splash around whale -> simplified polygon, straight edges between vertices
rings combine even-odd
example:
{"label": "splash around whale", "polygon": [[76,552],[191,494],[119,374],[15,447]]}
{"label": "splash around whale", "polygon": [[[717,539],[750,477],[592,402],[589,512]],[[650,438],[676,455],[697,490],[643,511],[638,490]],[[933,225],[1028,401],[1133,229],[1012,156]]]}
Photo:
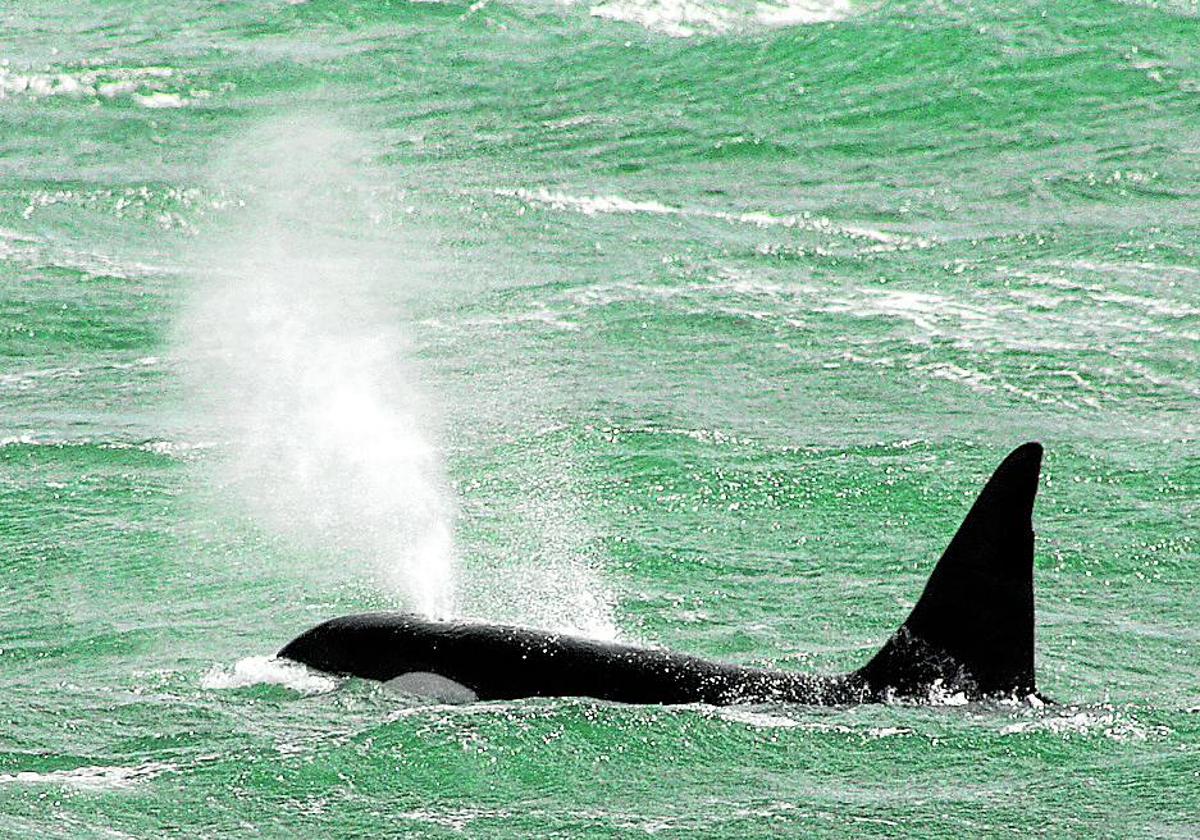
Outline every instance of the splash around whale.
{"label": "splash around whale", "polygon": [[990,478],[932,572],[920,598],[904,623],[865,665],[849,674],[821,675],[737,666],[667,651],[616,644],[521,628],[477,623],[437,622],[399,613],[373,613],[334,618],[301,634],[279,651],[279,656],[321,671],[388,682],[401,690],[449,702],[559,696],[587,697],[625,703],[650,704],[791,702],[818,705],[837,705],[886,701],[895,698],[922,700],[939,690],[977,699],[1036,695],[1034,656],[1033,534],[1031,519],[1043,453],[1039,443],[1025,443],[1010,454]]}

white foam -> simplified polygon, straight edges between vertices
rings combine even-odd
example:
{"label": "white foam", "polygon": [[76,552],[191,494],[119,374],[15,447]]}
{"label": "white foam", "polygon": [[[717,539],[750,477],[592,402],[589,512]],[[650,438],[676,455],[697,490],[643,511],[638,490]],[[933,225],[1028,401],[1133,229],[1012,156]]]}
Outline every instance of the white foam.
{"label": "white foam", "polygon": [[604,0],[590,8],[590,14],[595,17],[635,24],[647,29],[674,37],[688,37],[696,35],[717,35],[745,30],[756,26],[777,27],[803,25],[846,19],[854,10],[848,0],[787,0],[781,3],[752,0],[616,0]]}
{"label": "white foam", "polygon": [[794,728],[800,726],[800,722],[785,716],[736,707],[721,707],[716,710],[715,715],[720,719],[757,728]]}
{"label": "white foam", "polygon": [[875,739],[914,735],[914,730],[908,727],[876,727],[858,728],[841,723],[820,720],[812,721],[801,721],[784,715],[746,707],[729,706],[712,708],[712,713],[719,719],[759,729],[797,729],[807,732],[843,735],[855,735],[865,739]]}
{"label": "white foam", "polygon": [[1129,294],[1110,291],[1099,293],[1091,295],[1093,300],[1099,303],[1113,303],[1127,307],[1141,309],[1152,315],[1160,316],[1173,319],[1188,319],[1200,316],[1200,307],[1177,301],[1166,300],[1156,297]]}
{"label": "white foam", "polygon": [[201,453],[215,448],[215,444],[211,442],[197,442],[181,441],[154,440],[141,443],[111,442],[99,443],[100,448],[118,450],[136,450],[164,456],[181,461],[190,461],[198,459]]}
{"label": "white foam", "polygon": [[191,460],[197,457],[199,453],[213,448],[214,444],[210,442],[192,442],[159,440],[144,443],[136,446],[140,450],[170,457],[179,460]]}
{"label": "white foam", "polygon": [[732,29],[737,19],[733,12],[719,3],[698,2],[694,0],[608,0],[591,7],[590,14],[594,17],[635,24],[647,29],[676,37],[688,37],[702,33],[721,33]]}
{"label": "white foam", "polygon": [[451,829],[457,832],[462,832],[473,822],[479,820],[503,820],[512,816],[512,812],[500,809],[487,809],[463,808],[454,810],[438,811],[429,809],[400,812],[394,815],[395,819],[408,820]]}
{"label": "white foam", "polygon": [[151,762],[134,767],[112,766],[90,766],[73,769],[43,772],[25,771],[0,775],[0,784],[46,784],[63,786],[84,790],[107,790],[128,788],[138,783],[177,769],[175,765],[159,762]]}
{"label": "white foam", "polygon": [[156,366],[159,360],[155,357],[146,357],[130,362],[110,362],[87,366],[83,368],[69,367],[52,367],[17,371],[0,375],[0,389],[28,390],[43,382],[67,379],[78,379],[90,374],[102,374],[109,371],[121,371]]}
{"label": "white foam", "polygon": [[83,375],[83,371],[78,368],[61,368],[58,367],[21,371],[0,375],[0,389],[27,389],[42,381],[50,381],[62,379],[77,379]]}
{"label": "white foam", "polygon": [[26,433],[25,434],[13,435],[0,438],[0,448],[15,446],[59,446],[63,445],[61,441],[56,439],[52,440],[43,439],[35,437],[32,434]]}
{"label": "white foam", "polygon": [[894,316],[911,322],[925,333],[931,335],[939,334],[939,326],[954,318],[957,322],[954,332],[995,325],[998,314],[982,307],[962,302],[940,294],[907,290],[879,289],[869,287],[860,290],[860,295],[852,300],[833,298],[824,311],[843,312],[860,316],[877,315]]}
{"label": "white foam", "polygon": [[918,366],[914,369],[925,371],[930,377],[960,383],[978,393],[992,393],[997,390],[997,386],[990,383],[991,376],[982,372],[969,370],[948,362],[941,362]]}
{"label": "white foam", "polygon": [[212,690],[238,689],[256,685],[279,685],[305,695],[326,693],[335,690],[342,682],[337,678],[314,671],[299,663],[268,656],[251,656],[238,661],[232,669],[216,664],[202,677],[200,684],[202,688]]}
{"label": "white foam", "polygon": [[164,108],[179,108],[187,104],[187,100],[182,97],[178,94],[163,92],[156,92],[145,95],[135,95],[134,100],[144,107],[155,109]]}
{"label": "white foam", "polygon": [[635,201],[616,196],[573,196],[544,188],[529,190],[524,188],[510,189],[498,189],[494,190],[495,195],[518,198],[530,204],[543,204],[556,209],[569,209],[588,215],[603,213],[644,213],[664,215],[676,215],[682,213],[679,209],[653,201]]}
{"label": "white foam", "polygon": [[54,436],[40,436],[28,432],[20,434],[0,437],[0,448],[13,447],[46,447],[57,448],[94,446],[106,450],[131,450],[147,452],[183,461],[195,460],[203,451],[213,448],[214,444],[210,442],[197,442],[154,440],[138,443],[118,441],[99,441],[89,437],[83,437],[66,439]]}
{"label": "white foam", "polygon": [[916,734],[913,729],[906,727],[873,727],[866,730],[866,735],[872,738],[901,737]]}
{"label": "white foam", "polygon": [[1146,726],[1111,709],[1095,710],[1081,710],[1074,708],[1068,708],[1048,715],[1041,713],[1031,719],[1009,724],[1001,728],[1000,734],[1005,736],[1046,733],[1062,737],[1081,736],[1099,736],[1119,741],[1138,740],[1169,735],[1171,731],[1165,726]]}
{"label": "white foam", "polygon": [[175,101],[179,104],[166,107],[178,107],[186,103],[178,94],[162,93],[161,88],[171,82],[178,82],[176,71],[171,67],[110,68],[89,70],[81,72],[19,72],[7,67],[0,66],[0,98],[23,96],[38,97],[61,96],[76,98],[89,96],[105,99],[131,95],[146,107],[164,107],[165,103]]}
{"label": "white foam", "polygon": [[704,218],[764,228],[775,227],[805,230],[843,236],[853,239],[865,239],[889,246],[929,247],[929,241],[880,231],[858,225],[839,225],[826,218],[807,214],[780,215],[761,211],[735,212],[701,208],[680,208],[653,201],[630,200],[619,196],[576,196],[543,188],[533,190],[518,188],[514,189],[494,189],[495,195],[516,198],[530,205],[542,205],[558,210],[569,210],[587,215],[606,214],[643,214]]}
{"label": "white foam", "polygon": [[846,0],[788,0],[782,3],[760,2],[756,4],[755,16],[758,22],[768,26],[779,27],[803,25],[840,20],[850,17],[854,10],[852,4]]}

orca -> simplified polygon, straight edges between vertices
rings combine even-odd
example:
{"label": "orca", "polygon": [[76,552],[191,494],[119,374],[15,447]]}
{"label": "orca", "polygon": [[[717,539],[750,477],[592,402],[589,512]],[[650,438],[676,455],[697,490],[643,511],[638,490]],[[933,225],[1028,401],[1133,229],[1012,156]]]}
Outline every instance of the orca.
{"label": "orca", "polygon": [[973,699],[1038,697],[1034,670],[1033,509],[1042,458],[1042,445],[1030,441],[1010,453],[991,476],[942,555],[908,618],[865,665],[847,674],[823,675],[724,664],[670,651],[605,642],[513,626],[431,620],[402,613],[371,613],[334,618],[303,633],[280,650],[278,656],[326,672],[392,683],[402,689],[433,685],[436,698],[461,702],[543,697],[583,697],[633,704],[734,704],[776,702],[827,705],[931,699],[936,691]]}

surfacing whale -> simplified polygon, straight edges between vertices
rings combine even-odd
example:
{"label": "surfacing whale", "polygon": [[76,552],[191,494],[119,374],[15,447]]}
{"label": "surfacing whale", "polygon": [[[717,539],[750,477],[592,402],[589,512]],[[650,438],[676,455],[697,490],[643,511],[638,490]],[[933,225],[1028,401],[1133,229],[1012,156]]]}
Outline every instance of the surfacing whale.
{"label": "surfacing whale", "polygon": [[399,613],[372,613],[335,618],[312,628],[286,645],[277,655],[321,671],[393,683],[398,689],[450,702],[558,696],[586,697],[632,704],[731,704],[771,702],[835,705],[928,698],[935,689],[971,699],[1036,696],[1034,657],[1033,533],[1031,519],[1043,453],[1039,443],[1026,443],[1011,453],[990,478],[935,567],[918,602],[902,625],[864,666],[846,675],[821,675],[738,666],[662,650],[603,642],[517,627],[475,623],[439,622]]}

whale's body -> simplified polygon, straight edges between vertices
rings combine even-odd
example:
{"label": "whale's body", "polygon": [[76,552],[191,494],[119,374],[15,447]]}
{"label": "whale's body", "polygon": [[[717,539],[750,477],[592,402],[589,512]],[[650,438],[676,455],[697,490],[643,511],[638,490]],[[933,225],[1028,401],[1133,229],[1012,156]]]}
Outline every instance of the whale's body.
{"label": "whale's body", "polygon": [[845,678],[766,670],[721,663],[667,651],[610,643],[504,625],[435,622],[400,613],[373,613],[336,618],[309,631],[283,649],[280,655],[320,670],[405,685],[409,674],[435,675],[465,688],[478,700],[496,700],[538,696],[580,696],[630,703],[678,704],[696,702],[724,705],[770,699],[818,704],[862,701],[861,688]]}
{"label": "whale's body", "polygon": [[1042,448],[1029,442],[1010,454],[991,477],[934,569],[924,591],[908,618],[866,665],[845,675],[822,675],[744,667],[667,651],[609,643],[511,626],[432,621],[401,613],[372,613],[335,618],[306,631],[283,648],[278,655],[322,671],[394,683],[402,689],[431,688],[434,696],[460,701],[575,695],[627,703],[679,704],[696,702],[717,705],[774,701],[824,705],[876,702],[893,697],[925,698],[935,687],[975,699],[998,696],[1026,696],[1035,693],[1032,508],[1037,488]]}

